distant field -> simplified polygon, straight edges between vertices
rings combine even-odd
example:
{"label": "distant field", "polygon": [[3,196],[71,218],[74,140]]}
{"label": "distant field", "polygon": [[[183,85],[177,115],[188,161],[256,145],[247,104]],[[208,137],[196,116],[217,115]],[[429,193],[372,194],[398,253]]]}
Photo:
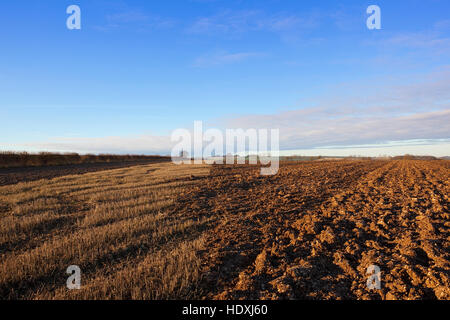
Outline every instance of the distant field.
{"label": "distant field", "polygon": [[[61,176],[0,186],[0,299],[341,299],[450,299],[450,210],[449,206],[450,182],[450,161],[397,160],[393,161],[342,161],[283,162],[276,176],[260,176],[257,166],[243,165],[227,166],[185,165],[177,166],[171,163],[158,163],[73,175]],[[69,291],[66,287],[66,268],[76,264],[82,269],[82,289]],[[366,285],[368,265],[378,265],[383,273],[381,290],[369,290]]]}
{"label": "distant field", "polygon": [[62,176],[80,174],[105,170],[109,170],[119,168],[124,168],[139,165],[164,162],[169,162],[171,158],[150,158],[146,160],[122,161],[107,162],[85,163],[62,165],[40,166],[18,167],[0,168],[0,186],[4,185],[15,184],[21,182],[32,181],[44,179],[50,179]]}

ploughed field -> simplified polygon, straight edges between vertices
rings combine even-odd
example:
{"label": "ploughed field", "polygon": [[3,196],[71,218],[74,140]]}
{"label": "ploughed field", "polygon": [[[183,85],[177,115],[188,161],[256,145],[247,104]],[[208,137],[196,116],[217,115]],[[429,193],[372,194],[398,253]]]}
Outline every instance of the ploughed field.
{"label": "ploughed field", "polygon": [[[327,161],[282,163],[278,175],[261,177],[259,167],[249,165],[217,166],[158,163],[32,181],[0,186],[0,299],[450,299],[450,212],[449,208],[450,182],[450,161],[397,160],[393,161]],[[68,290],[66,268],[75,264],[81,268],[81,290]],[[381,271],[381,289],[368,289],[367,267],[377,265]]]}

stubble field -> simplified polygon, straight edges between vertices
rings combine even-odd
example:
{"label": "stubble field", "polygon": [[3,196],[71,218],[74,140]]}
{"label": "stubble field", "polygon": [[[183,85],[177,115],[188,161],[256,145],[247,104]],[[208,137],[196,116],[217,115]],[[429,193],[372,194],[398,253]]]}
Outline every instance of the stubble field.
{"label": "stubble field", "polygon": [[[0,186],[0,299],[450,299],[450,219],[449,201],[450,161],[399,160],[395,161],[319,161],[295,163],[282,163],[278,175],[261,177],[258,167],[247,165],[238,166],[176,165],[169,163],[157,163]],[[81,290],[68,290],[66,268],[71,265],[78,265],[82,271]],[[367,289],[367,269],[372,264],[381,268],[381,290]]]}

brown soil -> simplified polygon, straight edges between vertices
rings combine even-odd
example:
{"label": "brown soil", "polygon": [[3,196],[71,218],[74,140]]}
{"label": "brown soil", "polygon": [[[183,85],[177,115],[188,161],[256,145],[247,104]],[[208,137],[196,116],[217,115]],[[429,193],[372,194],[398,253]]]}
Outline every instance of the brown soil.
{"label": "brown soil", "polygon": [[[175,165],[171,163],[149,164],[83,174],[80,168],[68,167],[67,176],[55,177],[66,172],[60,168],[37,169],[35,176],[21,171],[16,172],[15,179],[38,178],[42,180],[0,186],[0,299],[446,299],[450,299],[450,212],[449,208],[450,180],[450,161],[397,160],[393,161],[345,161],[284,162],[275,176],[261,176],[258,166],[243,165],[239,166]],[[68,265],[78,265],[82,271],[82,289],[69,291],[66,287]],[[367,267],[377,265],[381,270],[381,290],[367,289]],[[95,167],[89,164],[88,171]]]}
{"label": "brown soil", "polygon": [[[179,209],[187,215],[219,217],[214,229],[207,232],[206,250],[202,252],[203,298],[214,299],[450,299],[450,258],[449,161],[354,161],[284,164],[277,175],[269,177],[260,176],[258,168],[247,166],[215,166],[208,180],[196,186],[180,200]],[[367,269],[372,264],[381,268],[381,290],[368,290],[366,283],[368,278]]]}

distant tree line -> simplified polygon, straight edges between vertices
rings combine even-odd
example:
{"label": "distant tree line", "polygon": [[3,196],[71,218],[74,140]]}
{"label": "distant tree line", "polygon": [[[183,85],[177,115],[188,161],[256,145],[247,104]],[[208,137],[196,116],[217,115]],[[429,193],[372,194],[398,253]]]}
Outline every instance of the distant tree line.
{"label": "distant tree line", "polygon": [[439,159],[433,156],[421,156],[406,154],[407,155],[399,156],[392,157],[393,160],[437,160]]}
{"label": "distant tree line", "polygon": [[20,152],[0,151],[0,168],[17,167],[42,166],[63,165],[94,163],[122,162],[149,161],[169,161],[171,157],[140,155],[131,155],[97,154],[99,155],[89,154],[81,155],[77,153],[58,153],[44,152],[36,153]]}

